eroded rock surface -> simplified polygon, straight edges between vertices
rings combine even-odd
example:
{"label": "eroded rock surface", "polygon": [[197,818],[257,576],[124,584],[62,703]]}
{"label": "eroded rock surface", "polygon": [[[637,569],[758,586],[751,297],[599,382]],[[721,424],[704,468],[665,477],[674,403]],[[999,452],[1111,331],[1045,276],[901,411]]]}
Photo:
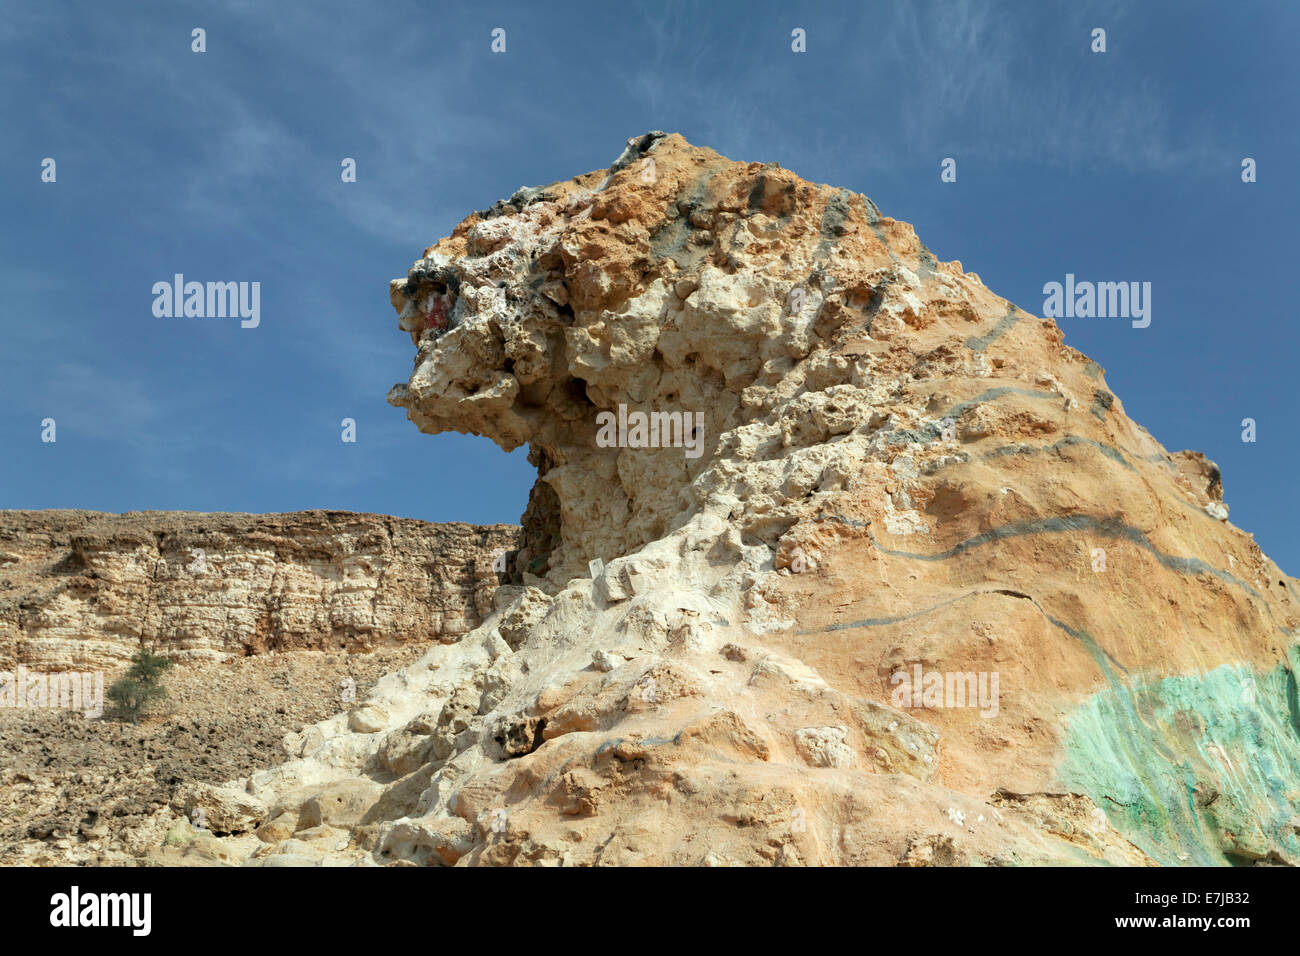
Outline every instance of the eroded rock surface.
{"label": "eroded rock surface", "polygon": [[352,650],[416,641],[455,640],[481,623],[499,578],[492,570],[494,553],[510,554],[518,547],[518,527],[436,524],[384,516],[322,511],[260,515],[141,512],[118,515],[81,511],[0,511],[0,672],[20,664],[40,672],[122,665],[144,642],[176,661],[208,661],[278,650],[342,648]]}
{"label": "eroded rock surface", "polygon": [[[959,864],[1295,862],[1300,788],[1295,584],[1226,518],[1219,470],[1195,452],[1171,454],[1125,414],[1098,365],[1064,344],[1062,329],[999,298],[957,262],[938,262],[908,225],[883,215],[867,197],[806,182],[776,165],[733,162],[671,134],[635,138],[611,168],[518,194],[466,220],[390,286],[391,301],[417,349],[414,372],[388,396],[422,431],[484,434],[508,450],[527,443],[538,474],[510,584],[497,590],[481,626],[379,682],[366,702],[305,732],[300,758],[248,780],[249,795],[280,812],[247,862],[471,864]],[[628,432],[619,446],[601,440],[609,415],[679,414],[697,430],[657,448]],[[335,817],[300,809],[355,783]]]}

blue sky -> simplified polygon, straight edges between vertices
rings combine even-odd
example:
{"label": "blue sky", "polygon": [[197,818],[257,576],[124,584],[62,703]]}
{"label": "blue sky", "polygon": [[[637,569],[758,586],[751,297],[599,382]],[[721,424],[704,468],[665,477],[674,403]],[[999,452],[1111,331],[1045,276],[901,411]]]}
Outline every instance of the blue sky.
{"label": "blue sky", "polygon": [[[180,509],[260,512],[331,508],[470,522],[517,521],[534,477],[521,449],[508,457],[485,438],[421,435],[384,396],[410,373],[413,349],[387,301],[387,283],[468,213],[516,190],[608,166],[630,136],[661,128],[740,160],[778,162],[807,178],[867,193],[885,214],[911,222],[939,259],[955,259],[1028,312],[1042,314],[1044,282],[1079,279],[1151,281],[1152,326],[1134,330],[1126,320],[1061,319],[1067,342],[1100,362],[1129,413],[1170,449],[1199,449],[1221,465],[1231,517],[1292,574],[1300,571],[1300,496],[1294,494],[1297,342],[1293,295],[1300,184],[1297,180],[1300,6],[1287,2],[959,2],[777,3],[541,4],[50,2],[0,7],[0,283],[0,508]],[[154,317],[152,285],[180,272],[190,279],[261,282],[261,323]],[[357,159],[357,183],[340,182],[341,158]],[[357,443],[340,442],[342,418],[357,420]],[[957,183],[939,181],[944,157],[957,159]],[[1107,52],[1090,52],[1092,28],[1107,30]],[[1242,183],[1240,162],[1255,158],[1259,182]],[[57,443],[40,442],[43,418],[57,420]],[[1258,442],[1240,441],[1244,417],[1258,421]],[[57,160],[57,182],[40,182],[43,158]],[[205,28],[207,53],[191,52],[192,28]],[[493,28],[506,29],[507,52],[490,52]],[[807,53],[790,51],[793,28],[807,31]]]}

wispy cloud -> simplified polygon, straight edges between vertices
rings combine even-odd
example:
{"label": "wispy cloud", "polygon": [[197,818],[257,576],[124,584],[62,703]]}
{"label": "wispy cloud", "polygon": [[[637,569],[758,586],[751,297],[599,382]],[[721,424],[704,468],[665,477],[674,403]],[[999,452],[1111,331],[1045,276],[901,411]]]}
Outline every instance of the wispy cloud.
{"label": "wispy cloud", "polygon": [[148,445],[153,443],[146,437],[162,418],[162,407],[139,382],[127,376],[79,362],[62,362],[51,369],[31,401],[34,412],[56,418],[59,431],[93,438]]}
{"label": "wispy cloud", "polygon": [[[628,97],[652,113],[693,119],[714,146],[737,158],[799,157],[828,169],[849,150],[861,166],[884,168],[923,154],[940,157],[958,152],[969,159],[1070,169],[1084,167],[1152,171],[1193,168],[1215,154],[1214,131],[1193,117],[1176,128],[1171,120],[1179,93],[1172,79],[1148,74],[1146,63],[1133,54],[1133,12],[1119,3],[1092,3],[1085,9],[1055,6],[1047,9],[972,0],[910,1],[866,6],[819,17],[816,7],[794,12],[758,8],[720,35],[696,29],[701,7],[674,4],[641,8],[639,15],[645,42],[633,65],[616,73]],[[1121,51],[1088,55],[1091,27],[1105,26]],[[808,53],[791,54],[789,30],[800,23],[808,29]]]}
{"label": "wispy cloud", "polygon": [[1107,29],[1112,44],[1132,28],[1130,10],[1116,3],[1036,9],[966,0],[950,0],[938,8],[932,3],[894,4],[882,35],[891,39],[878,54],[853,65],[864,86],[886,86],[897,93],[897,112],[903,140],[914,151],[940,154],[945,150],[988,161],[1071,168],[1098,167],[1153,171],[1193,167],[1213,150],[1204,128],[1170,130],[1177,89],[1146,74],[1144,62],[1117,52],[1089,53],[1092,27]]}

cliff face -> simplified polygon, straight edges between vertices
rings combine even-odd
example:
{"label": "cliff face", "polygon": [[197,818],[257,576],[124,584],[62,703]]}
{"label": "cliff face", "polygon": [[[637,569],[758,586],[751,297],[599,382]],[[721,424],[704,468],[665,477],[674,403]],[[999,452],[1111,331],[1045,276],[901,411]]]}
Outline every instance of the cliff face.
{"label": "cliff face", "polygon": [[290,740],[291,762],[240,783],[263,810],[249,816],[253,856],[363,863],[1209,863],[1297,860],[1300,777],[1296,584],[1227,520],[1218,468],[1195,452],[1170,453],[1126,415],[1097,364],[1064,344],[1061,329],[1002,300],[956,262],[939,262],[906,224],[884,216],[867,197],[808,183],[778,166],[730,161],[672,134],[635,138],[611,168],[518,194],[467,219],[390,286],[391,301],[418,351],[414,373],[389,396],[421,430],[475,432],[511,449],[527,442],[539,472],[513,573],[481,627],[379,683],[367,702]]}
{"label": "cliff face", "polygon": [[516,526],[439,525],[382,516],[324,511],[263,515],[142,512],[117,515],[80,511],[0,512],[0,671],[21,663],[34,670],[90,669],[120,664],[146,641],[176,660],[212,660],[289,649],[364,649],[383,644],[456,639],[480,623],[498,579],[491,569],[494,551],[517,548]]}

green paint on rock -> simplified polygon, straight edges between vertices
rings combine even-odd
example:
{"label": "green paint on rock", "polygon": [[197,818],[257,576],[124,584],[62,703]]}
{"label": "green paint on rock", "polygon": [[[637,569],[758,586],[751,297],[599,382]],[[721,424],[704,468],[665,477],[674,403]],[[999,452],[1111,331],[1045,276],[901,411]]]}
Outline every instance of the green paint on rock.
{"label": "green paint on rock", "polygon": [[1089,795],[1107,813],[1111,824],[1156,861],[1165,865],[1248,865],[1257,862],[1300,863],[1300,713],[1297,709],[1296,674],[1300,667],[1300,646],[1292,646],[1288,662],[1261,676],[1244,667],[1224,666],[1203,675],[1121,682],[1110,668],[1103,668],[1111,685],[1079,707],[1069,719],[1061,779],[1071,790]]}

